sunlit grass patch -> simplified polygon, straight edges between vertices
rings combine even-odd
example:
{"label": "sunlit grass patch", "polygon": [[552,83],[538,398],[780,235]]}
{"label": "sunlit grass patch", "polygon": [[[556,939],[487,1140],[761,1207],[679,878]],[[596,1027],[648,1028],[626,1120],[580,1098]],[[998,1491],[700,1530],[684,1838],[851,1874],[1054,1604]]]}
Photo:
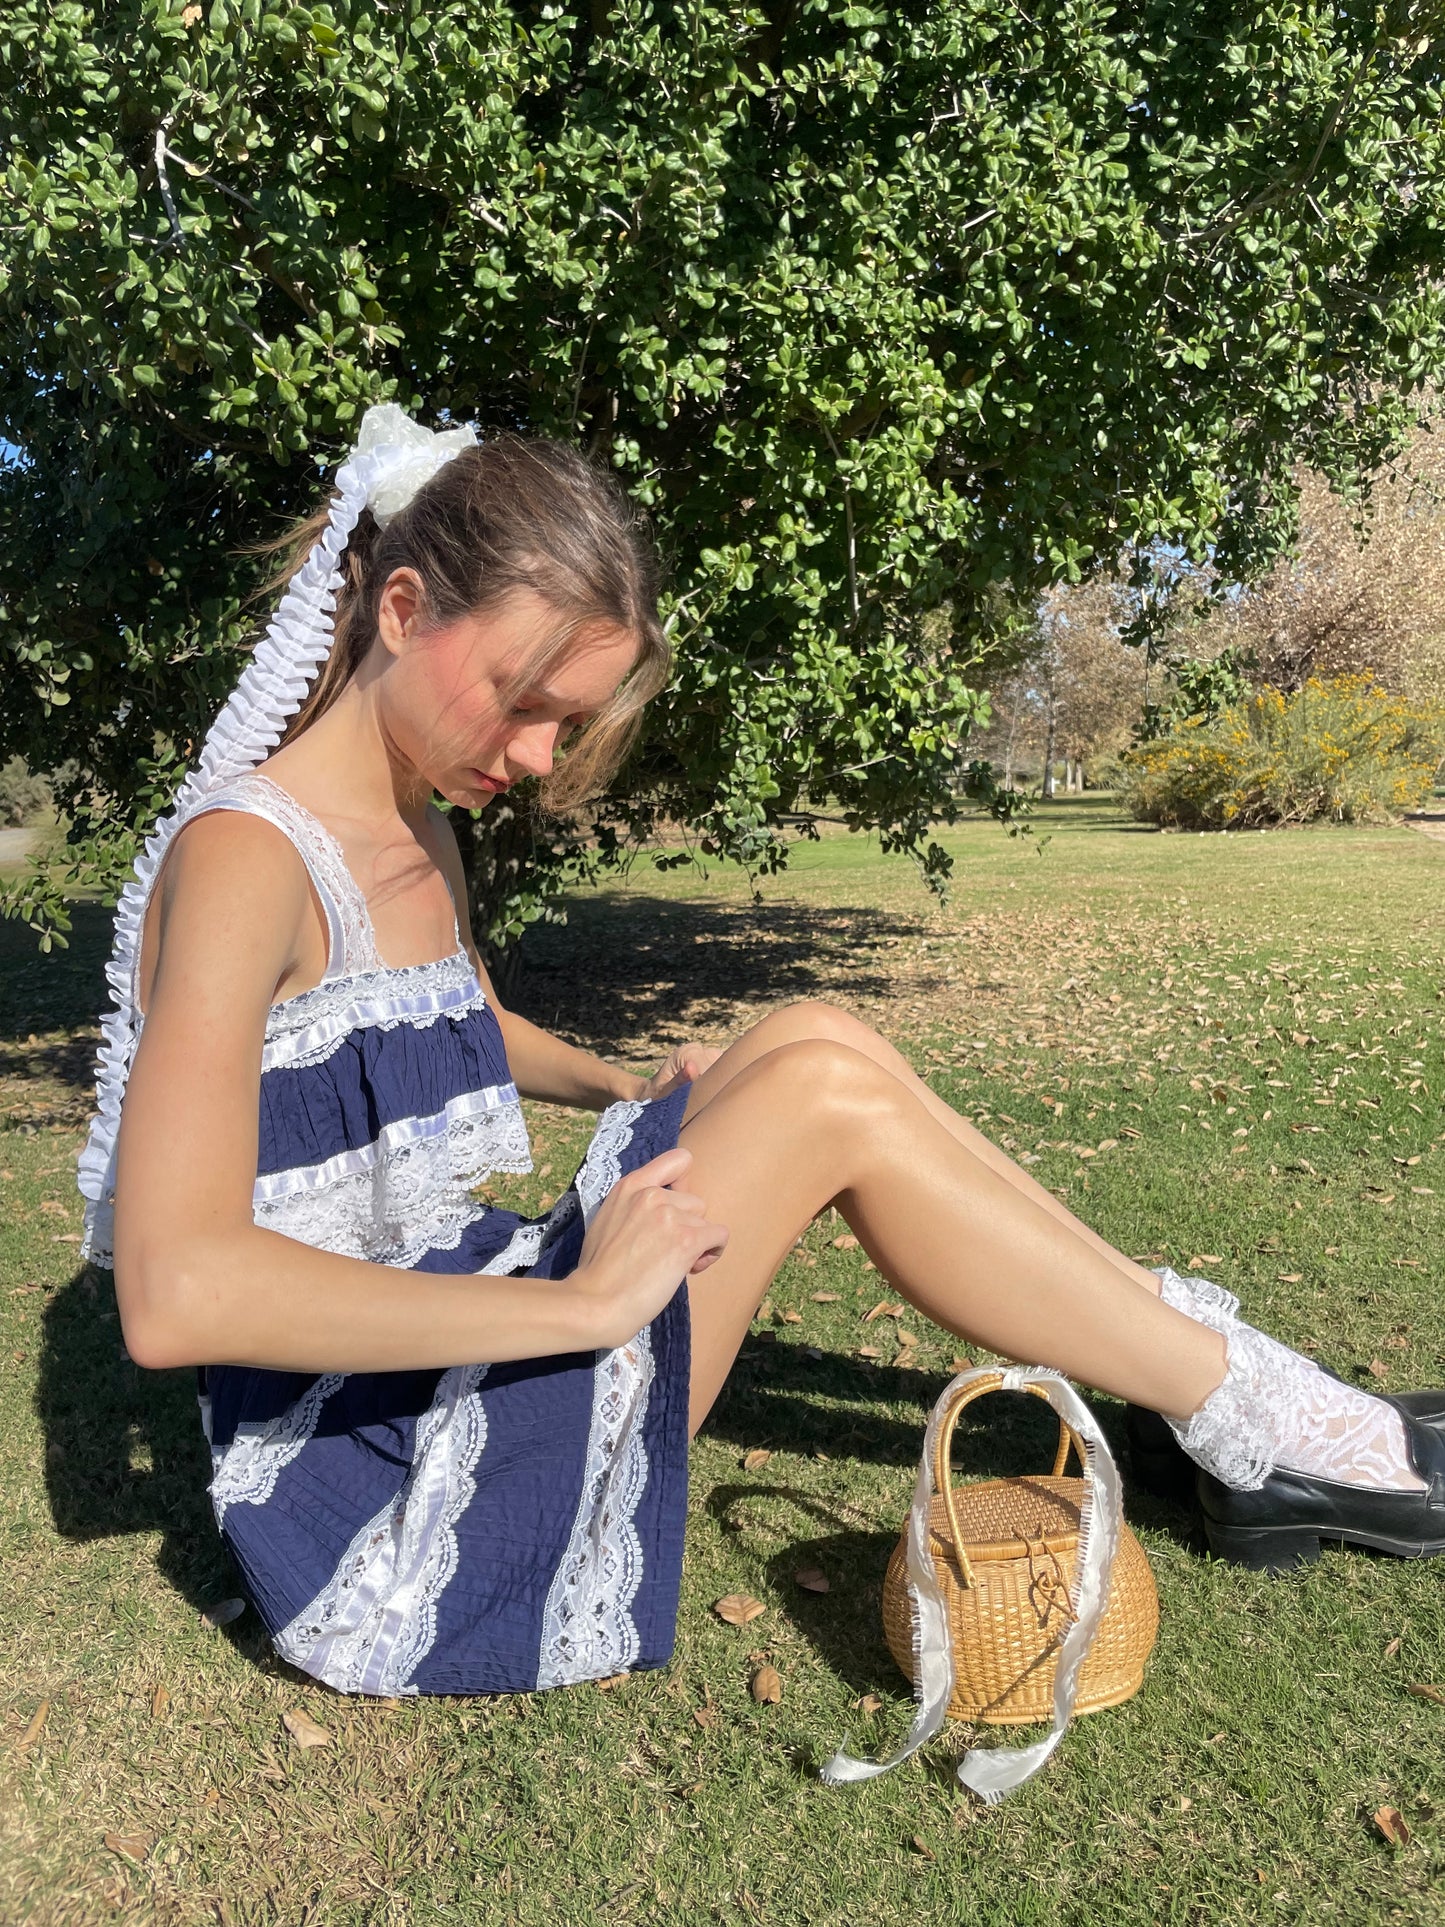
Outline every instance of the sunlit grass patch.
{"label": "sunlit grass patch", "polygon": [[[966,1344],[894,1306],[898,1296],[826,1215],[783,1269],[692,1457],[690,1547],[674,1662],[611,1687],[496,1701],[341,1701],[268,1657],[251,1613],[216,1631],[202,1613],[237,1590],[204,1500],[206,1460],[187,1374],[143,1375],[125,1360],[107,1279],[75,1277],[73,1164],[100,940],[32,967],[15,932],[1,928],[6,1129],[0,1132],[0,1718],[0,1920],[383,1924],[928,1922],[1437,1923],[1445,1842],[1445,1708],[1409,1688],[1445,1682],[1445,1569],[1341,1553],[1281,1584],[1206,1561],[1188,1515],[1131,1496],[1162,1595],[1161,1640],[1139,1697],[1076,1725],[1047,1771],[994,1812],[980,1809],[949,1777],[969,1733],[954,1728],[921,1760],[868,1788],[825,1790],[814,1769],[836,1743],[881,1748],[905,1730],[912,1704],[881,1637],[880,1583],[908,1501],[926,1411]],[[909,866],[842,839],[811,846],[755,906],[738,874],[647,876],[578,904],[570,929],[546,932],[527,982],[529,1014],[645,1067],[686,1034],[722,1037],[771,1004],[804,994],[835,997],[897,1036],[933,1084],[1124,1249],[1197,1266],[1241,1293],[1259,1321],[1372,1387],[1445,1382],[1440,1002],[1445,850],[1399,831],[1200,838],[1142,834],[1092,800],[1042,814],[1043,857],[981,825],[952,834],[957,879],[947,907],[929,900]],[[970,1413],[957,1452],[962,1475],[1038,1469],[1050,1451],[1047,1414],[999,1400]],[[504,1195],[530,1210],[565,1183],[587,1139],[587,1119],[536,1107],[537,1172]],[[755,1597],[764,1612],[733,1626],[712,1609],[731,1592]],[[304,1711],[332,1742],[302,1749],[282,1721]],[[782,1699],[757,1705],[748,1681],[766,1663],[780,1674]],[[1397,1807],[1414,1837],[1392,1848],[1370,1816]]]}

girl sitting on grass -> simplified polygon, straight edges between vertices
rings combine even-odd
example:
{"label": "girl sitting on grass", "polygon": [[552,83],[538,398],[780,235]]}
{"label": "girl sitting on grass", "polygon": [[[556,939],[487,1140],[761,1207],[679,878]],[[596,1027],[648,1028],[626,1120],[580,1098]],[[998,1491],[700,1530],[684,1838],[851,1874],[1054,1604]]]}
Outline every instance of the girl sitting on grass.
{"label": "girl sitting on grass", "polygon": [[[114,1266],[126,1344],[143,1367],[200,1366],[218,1524],[279,1653],[337,1689],[380,1694],[524,1691],[661,1665],[671,1653],[683,1547],[688,1441],[711,1407],[775,1272],[810,1219],[835,1204],[892,1288],[951,1333],[1017,1359],[1040,1362],[1160,1415],[1194,1465],[1213,1551],[1267,1569],[1315,1558],[1322,1537],[1416,1557],[1445,1551],[1445,1394],[1386,1399],[1350,1387],[1240,1319],[1235,1298],[1210,1282],[1147,1271],[1115,1251],[939,1099],[885,1040],[838,1009],[807,1003],[767,1015],[724,1051],[684,1048],[644,1079],[568,1045],[497,1003],[466,928],[463,868],[437,796],[469,809],[530,778],[550,806],[572,806],[604,783],[667,669],[652,555],[620,491],[573,451],[545,440],[428,433],[387,407],[371,411],[330,502],[298,534],[307,558],[120,904],[97,1119],[82,1164],[89,1257]],[[602,1113],[574,1182],[541,1219],[477,1200],[483,1179],[531,1168],[518,1094]]]}

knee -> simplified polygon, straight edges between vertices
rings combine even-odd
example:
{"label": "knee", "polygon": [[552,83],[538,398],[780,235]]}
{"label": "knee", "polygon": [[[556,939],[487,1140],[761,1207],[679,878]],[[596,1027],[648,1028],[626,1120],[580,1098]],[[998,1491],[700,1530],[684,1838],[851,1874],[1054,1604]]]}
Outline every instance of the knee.
{"label": "knee", "polygon": [[900,1083],[871,1057],[846,1042],[813,1033],[790,1039],[781,1039],[750,1067],[750,1073],[766,1085],[770,1098],[812,1129],[839,1120],[854,1128],[876,1114],[891,1113],[908,1099]]}
{"label": "knee", "polygon": [[822,1000],[803,1000],[785,1007],[763,1019],[757,1028],[765,1035],[771,1049],[781,1047],[784,1043],[816,1041],[836,1044],[867,1053],[872,1045],[876,1049],[877,1035],[868,1026],[845,1011]]}

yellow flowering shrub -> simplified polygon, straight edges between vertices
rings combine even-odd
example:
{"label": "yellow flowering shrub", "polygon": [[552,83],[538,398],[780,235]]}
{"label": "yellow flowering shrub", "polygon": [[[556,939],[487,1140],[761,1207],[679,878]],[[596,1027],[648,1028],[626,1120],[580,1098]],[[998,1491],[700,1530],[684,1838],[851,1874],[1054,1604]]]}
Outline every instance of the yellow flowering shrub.
{"label": "yellow flowering shrub", "polygon": [[1445,755],[1445,708],[1392,695],[1366,674],[1309,681],[1292,694],[1264,688],[1210,720],[1193,719],[1161,739],[1139,745],[1120,758],[1124,801],[1138,819],[1185,829],[1245,829],[1312,821],[1385,822],[1422,805],[1430,794]]}

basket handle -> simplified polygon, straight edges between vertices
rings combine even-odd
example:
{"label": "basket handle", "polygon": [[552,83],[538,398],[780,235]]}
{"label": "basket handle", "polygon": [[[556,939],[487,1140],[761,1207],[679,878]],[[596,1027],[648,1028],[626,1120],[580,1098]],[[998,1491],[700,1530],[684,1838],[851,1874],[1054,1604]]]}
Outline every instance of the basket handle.
{"label": "basket handle", "polygon": [[[972,1382],[956,1386],[938,1429],[933,1466],[934,1487],[942,1497],[950,1531],[954,1559],[964,1587],[973,1588],[977,1583],[967,1552],[956,1512],[951,1467],[952,1442],[958,1420],[965,1408],[976,1399],[1004,1388],[1004,1372],[1000,1370],[979,1377]],[[1056,1478],[1065,1472],[1071,1449],[1077,1453],[1081,1469],[1087,1464],[1083,1442],[1064,1417],[1060,1414],[1058,1443],[1052,1474]],[[1025,1383],[1016,1388],[1049,1402],[1047,1391],[1038,1383]]]}
{"label": "basket handle", "polygon": [[959,1395],[967,1391],[1026,1390],[1043,1396],[1064,1421],[1083,1458],[1088,1501],[1083,1511],[1069,1626],[1058,1649],[1052,1730],[1044,1740],[1019,1748],[970,1749],[956,1769],[959,1780],[991,1805],[1036,1773],[1059,1744],[1073,1711],[1080,1670],[1108,1602],[1112,1566],[1122,1527],[1122,1495],[1117,1471],[1098,1421],[1069,1383],[1055,1370],[1017,1365],[1002,1371],[974,1369],[953,1380],[939,1397],[929,1418],[907,1529],[908,1588],[916,1615],[917,1709],[907,1737],[885,1760],[857,1760],[842,1748],[821,1765],[820,1777],[831,1786],[869,1779],[891,1770],[934,1736],[944,1723],[953,1689],[953,1654],[946,1599],[929,1545],[929,1522],[939,1435],[969,1400]]}

